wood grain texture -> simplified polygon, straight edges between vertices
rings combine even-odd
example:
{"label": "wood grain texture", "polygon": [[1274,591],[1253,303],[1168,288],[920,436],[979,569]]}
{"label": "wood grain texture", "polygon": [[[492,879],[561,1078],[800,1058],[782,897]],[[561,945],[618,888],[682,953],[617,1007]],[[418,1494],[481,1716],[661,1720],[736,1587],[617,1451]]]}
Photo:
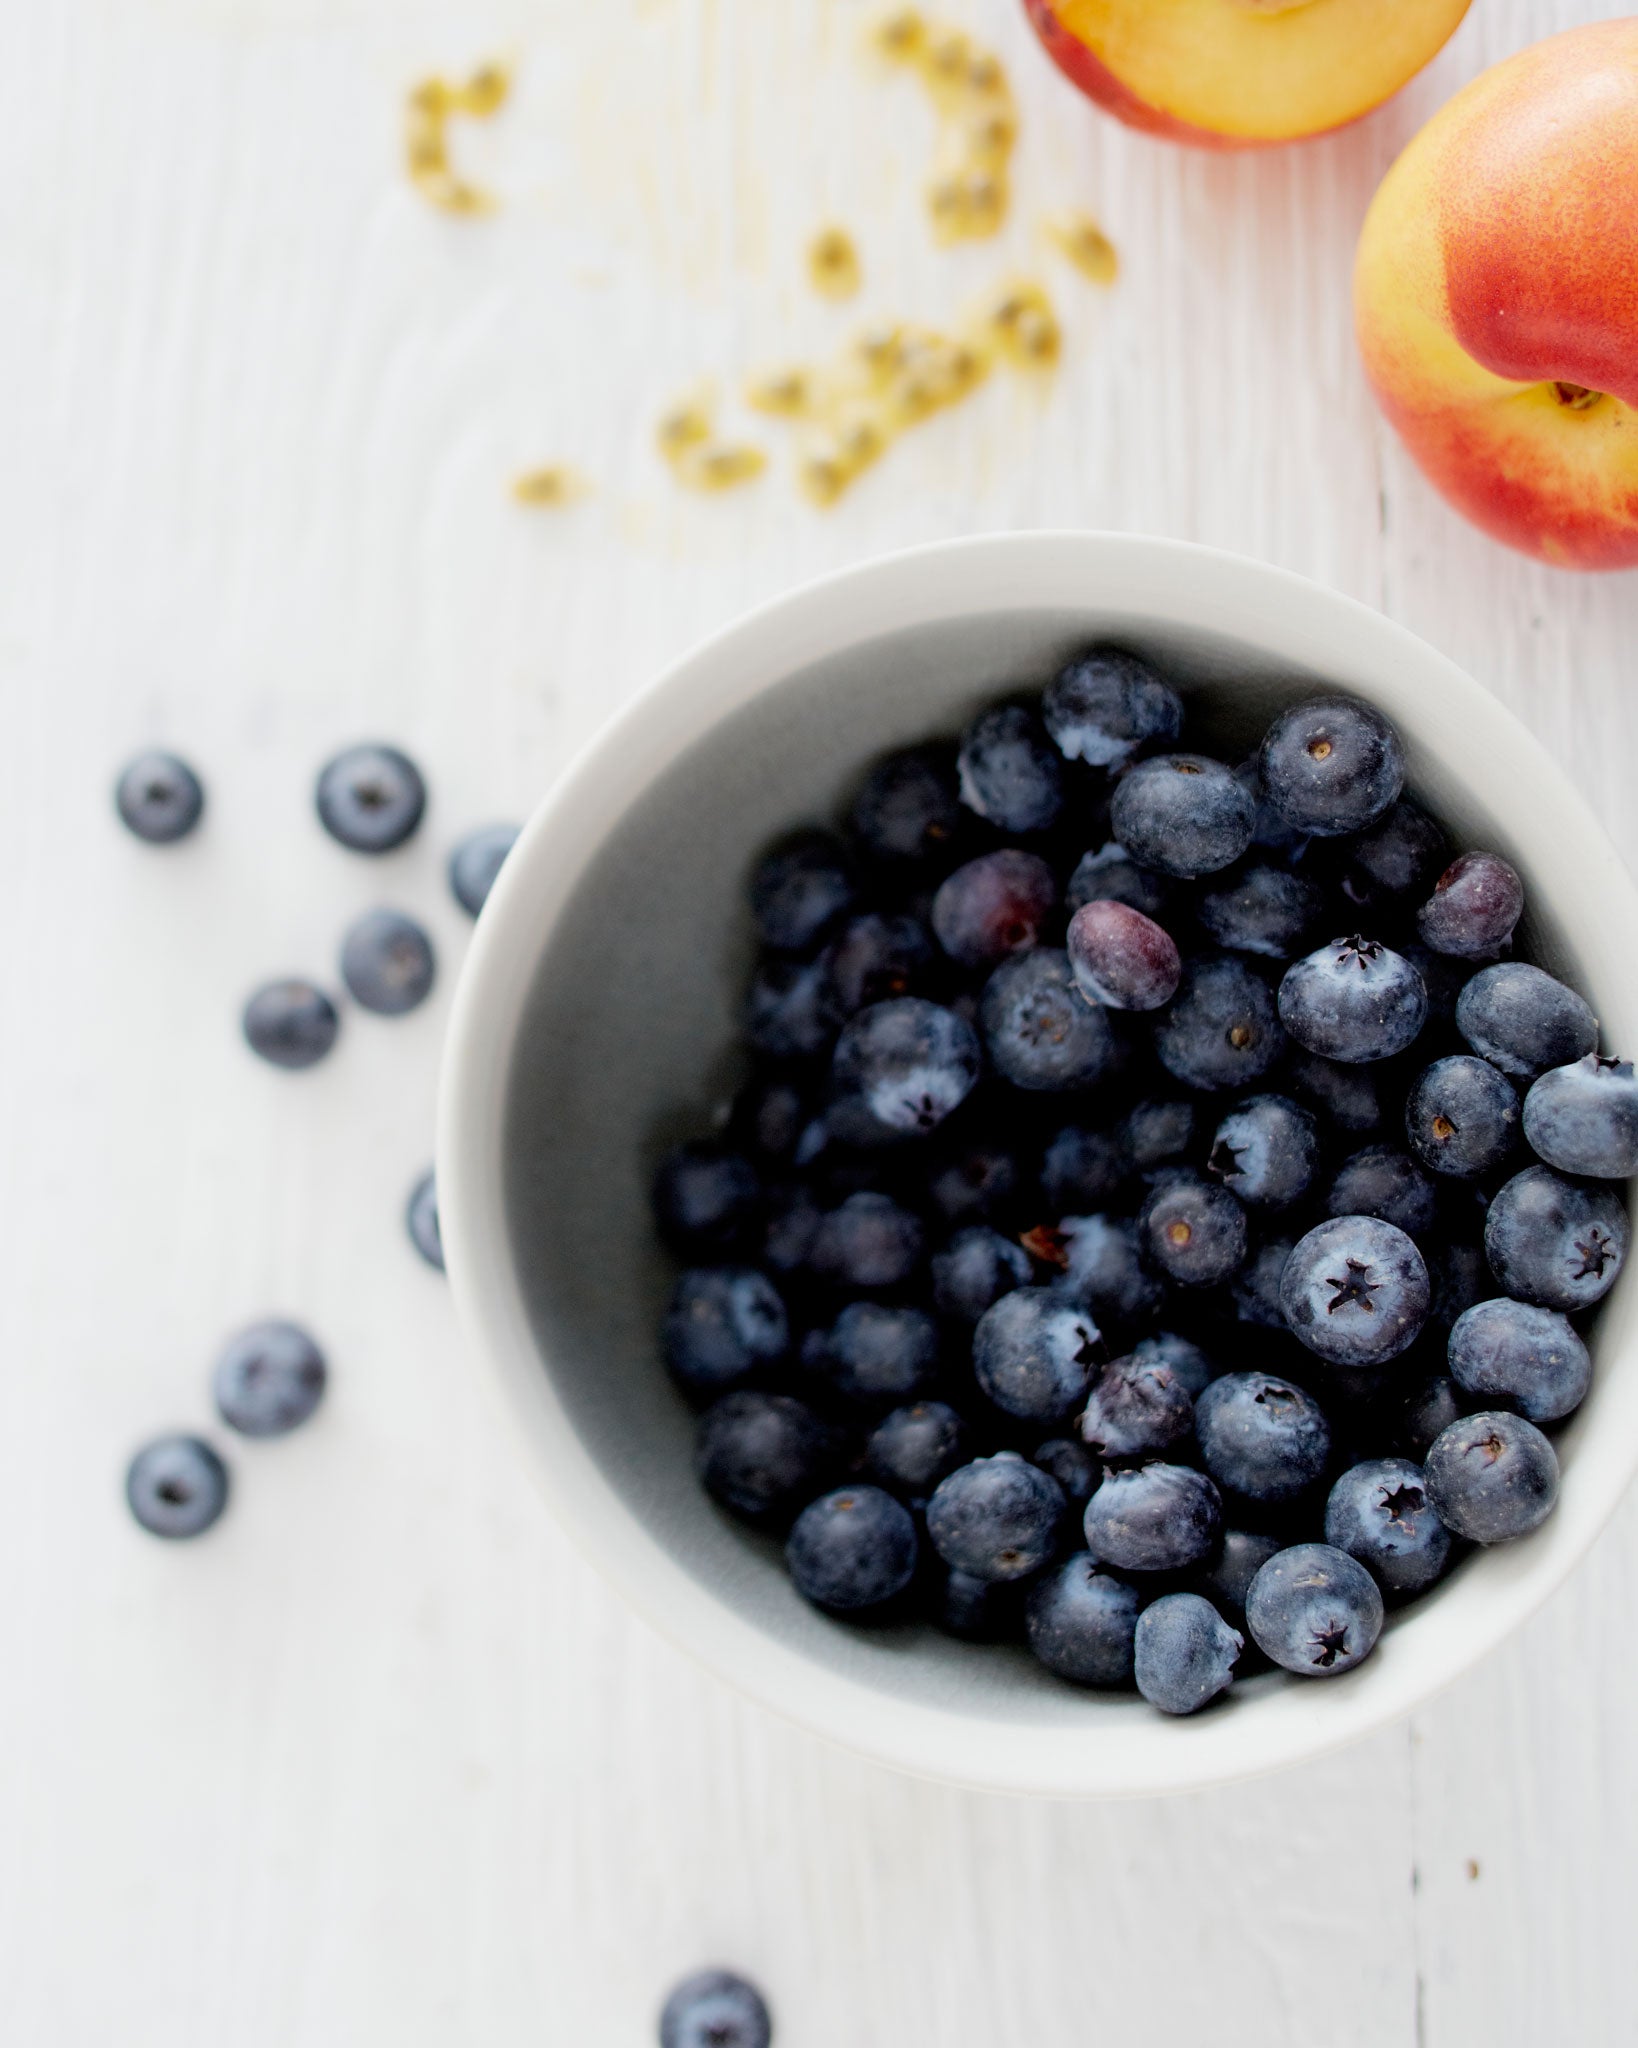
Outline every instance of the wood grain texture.
{"label": "wood grain texture", "polygon": [[[1576,581],[1504,555],[1444,512],[1375,421],[1351,344],[1346,292],[1353,238],[1374,183],[1415,125],[1465,77],[1546,32],[1610,10],[1563,0],[1484,0],[1428,75],[1362,128],[1305,149],[1235,162],[1184,156],[1099,121],[1048,68],[1009,0],[946,0],[1005,50],[1025,116],[1013,223],[1002,245],[933,251],[919,213],[931,121],[908,83],[869,72],[850,0],[3,0],[0,232],[0,662],[10,734],[0,1086],[5,1143],[0,1664],[0,2034],[30,2048],[323,2048],[644,2044],[666,1982],[713,1957],[749,1966],[778,2000],[781,2048],[1076,2048],[1091,2040],[1242,2048],[1472,2048],[1629,2042],[1636,1508],[1532,1627],[1415,1723],[1316,1767],[1204,1798],[1096,1809],[984,1800],[885,1776],[745,1708],[624,1613],[558,1535],[463,1357],[442,1286],[403,1244],[400,1205],[428,1152],[439,1028],[465,937],[438,870],[460,828],[529,806],[580,741],[684,643],[796,580],[899,544],[989,527],[1098,525],[1194,537],[1273,559],[1380,605],[1475,671],[1572,771],[1628,859],[1638,853],[1634,578]],[[1044,391],[1005,379],[905,444],[835,513],[803,505],[785,473],[713,503],[677,495],[651,448],[659,408],[695,380],[834,345],[865,314],[943,317],[1017,267],[1049,276],[1069,332],[1064,367]],[[129,1445],[158,1426],[202,1421],[207,1363],[225,1330],[267,1311],[309,1320],[334,1356],[334,1400],[304,1437],[238,1451],[235,1507],[210,1542],[176,1553],[131,1532],[117,1490]],[[443,952],[439,997],[404,1024],[351,1016],[336,1058],[297,1084],[255,1067],[236,1042],[236,1005],[263,972],[330,969],[341,925],[378,897],[425,912]],[[516,105],[457,147],[508,203],[486,222],[430,214],[398,175],[401,94],[416,75],[501,53],[520,63]],[[311,773],[336,744],[380,731],[430,764],[435,804],[421,842],[377,867],[341,855],[311,825]],[[203,766],[212,808],[196,843],[154,855],[116,832],[106,794],[119,759],[148,741],[174,742]],[[1122,285],[1103,295],[1041,253],[1039,216],[1068,202],[1095,209],[1123,250]],[[805,235],[829,218],[859,235],[869,283],[855,311],[814,302],[800,277]],[[598,486],[572,513],[525,513],[506,496],[515,471],[570,460]]]}

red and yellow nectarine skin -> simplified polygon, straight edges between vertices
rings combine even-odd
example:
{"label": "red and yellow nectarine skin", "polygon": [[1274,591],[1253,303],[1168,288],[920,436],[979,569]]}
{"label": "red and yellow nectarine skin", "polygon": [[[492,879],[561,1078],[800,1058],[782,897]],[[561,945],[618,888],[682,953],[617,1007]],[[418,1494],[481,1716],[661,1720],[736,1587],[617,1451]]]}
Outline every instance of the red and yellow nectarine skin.
{"label": "red and yellow nectarine skin", "polygon": [[1027,13],[1052,59],[1089,97],[1129,125],[1168,139],[1219,150],[1259,147],[1318,135],[1357,119],[1393,94],[1432,58],[1461,21],[1471,0],[1024,0]]}
{"label": "red and yellow nectarine skin", "polygon": [[1406,149],[1375,196],[1361,240],[1355,276],[1356,325],[1369,376],[1384,410],[1425,472],[1458,509],[1493,536],[1553,564],[1593,570],[1638,566],[1638,18],[1593,24],[1549,39],[1485,73],[1448,104]]}

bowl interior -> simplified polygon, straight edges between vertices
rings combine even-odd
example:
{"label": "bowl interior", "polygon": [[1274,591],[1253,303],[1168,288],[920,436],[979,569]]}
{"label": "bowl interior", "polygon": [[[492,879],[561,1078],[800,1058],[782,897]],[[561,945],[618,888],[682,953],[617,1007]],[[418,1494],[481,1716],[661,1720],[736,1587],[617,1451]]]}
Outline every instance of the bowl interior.
{"label": "bowl interior", "polygon": [[[1378,651],[1337,645],[1320,674],[1242,627],[1178,622],[1151,605],[1007,607],[868,634],[839,651],[779,675],[684,746],[619,813],[568,889],[531,976],[505,1084],[503,1169],[510,1259],[541,1372],[549,1375],[559,1413],[661,1569],[650,1607],[693,1586],[777,1651],[900,1707],[1074,1742],[1155,1741],[1156,1718],[1136,1699],[1082,1694],[1054,1680],[1021,1651],[973,1649],[925,1629],[861,1630],[830,1623],[795,1596],[772,1545],[729,1522],[701,1494],[691,1468],[692,1418],[657,1363],[656,1326],[676,1267],[653,1240],[647,1182],[666,1145],[704,1129],[734,1080],[736,1012],[752,952],[742,895],[750,863],[766,840],[796,823],[836,818],[865,765],[888,747],[955,731],[977,707],[1012,688],[1038,686],[1068,654],[1094,637],[1120,639],[1154,653],[1192,698],[1190,732],[1236,758],[1280,704],[1321,684],[1357,689],[1383,703],[1406,734],[1411,783],[1463,841],[1507,851],[1537,881],[1519,826],[1530,814],[1511,774],[1451,745],[1461,723],[1442,699],[1416,703],[1416,677],[1384,677]],[[1448,1626],[1476,1575],[1471,1566],[1396,1624],[1378,1657],[1351,1677],[1321,1688],[1259,1679],[1213,1716],[1159,1730],[1174,1745],[1231,1740],[1226,1724],[1260,1717],[1269,1745],[1313,1746],[1312,1714],[1329,1714]],[[1535,887],[1525,951],[1600,995],[1547,890]],[[1529,1560],[1524,1547],[1481,1561],[1493,1603]],[[1565,1438],[1566,1463],[1574,1464],[1585,1418]]]}

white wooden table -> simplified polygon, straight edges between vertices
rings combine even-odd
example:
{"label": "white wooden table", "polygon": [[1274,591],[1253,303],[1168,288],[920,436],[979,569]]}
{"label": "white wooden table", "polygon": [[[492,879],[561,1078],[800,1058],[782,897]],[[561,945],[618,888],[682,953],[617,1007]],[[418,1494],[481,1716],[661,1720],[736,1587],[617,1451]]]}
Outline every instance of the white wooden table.
{"label": "white wooden table", "polygon": [[[1011,0],[945,0],[1004,50],[1025,115],[1013,222],[1002,244],[935,252],[919,211],[931,119],[913,92],[860,62],[858,0],[7,0],[0,8],[0,652],[8,719],[0,1433],[0,2037],[23,2048],[637,2047],[671,1978],[715,1957],[749,1967],[778,2001],[781,2047],[1494,2048],[1631,2041],[1638,1502],[1539,1621],[1415,1723],[1315,1768],[1208,1797],[1108,1809],[1015,1805],[886,1777],[746,1708],[625,1613],[557,1533],[463,1354],[443,1287],[402,1240],[401,1201],[428,1153],[439,1031],[466,934],[439,876],[456,831],[528,808],[585,735],[690,639],[801,578],[896,545],[988,527],[1076,524],[1159,531],[1258,553],[1380,605],[1475,671],[1566,762],[1628,856],[1638,852],[1638,580],[1573,580],[1506,556],[1445,513],[1375,420],[1353,352],[1346,299],[1353,238],[1375,180],[1416,124],[1467,75],[1556,27],[1612,10],[1574,0],[1484,0],[1430,74],[1363,128],[1307,149],[1221,162],[1168,151],[1097,118],[1045,64]],[[680,495],[652,451],[652,421],[681,388],[842,338],[864,313],[938,318],[1019,265],[1049,279],[1069,332],[1064,366],[1044,395],[1003,380],[908,443],[833,513],[804,505],[784,472],[713,502]],[[205,1422],[207,1368],[223,1333],[268,1311],[309,1321],[333,1356],[334,1395],[317,1426],[283,1444],[236,1447],[236,1501],[210,1541],[168,1549],[131,1528],[118,1489],[128,1448],[155,1427]],[[255,1065],[236,1040],[237,1003],[263,972],[330,969],[341,925],[379,897],[426,913],[444,956],[438,998],[401,1024],[353,1015],[329,1065],[296,1082]],[[520,65],[514,105],[457,147],[508,203],[479,222],[431,213],[400,175],[401,96],[416,76],[500,54]],[[379,866],[344,856],[312,824],[312,771],[338,743],[394,736],[428,765],[435,799],[421,842]],[[209,778],[209,827],[186,849],[152,854],[115,829],[107,789],[121,757],[153,740],[177,744]],[[1040,253],[1039,217],[1075,201],[1096,210],[1123,250],[1124,280],[1104,295]],[[869,282],[857,310],[822,306],[803,285],[801,243],[826,218],[858,232]],[[597,491],[564,514],[515,507],[513,473],[550,458],[575,462]]]}

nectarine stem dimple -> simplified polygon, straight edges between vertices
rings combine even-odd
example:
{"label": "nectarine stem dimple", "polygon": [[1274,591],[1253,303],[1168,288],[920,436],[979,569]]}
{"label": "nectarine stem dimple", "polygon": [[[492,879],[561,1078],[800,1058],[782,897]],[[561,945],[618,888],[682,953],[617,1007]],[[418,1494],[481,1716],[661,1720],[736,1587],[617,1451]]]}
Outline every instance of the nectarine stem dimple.
{"label": "nectarine stem dimple", "polygon": [[1564,381],[1557,381],[1552,386],[1553,394],[1558,403],[1567,410],[1586,413],[1601,404],[1606,394],[1591,388]]}

